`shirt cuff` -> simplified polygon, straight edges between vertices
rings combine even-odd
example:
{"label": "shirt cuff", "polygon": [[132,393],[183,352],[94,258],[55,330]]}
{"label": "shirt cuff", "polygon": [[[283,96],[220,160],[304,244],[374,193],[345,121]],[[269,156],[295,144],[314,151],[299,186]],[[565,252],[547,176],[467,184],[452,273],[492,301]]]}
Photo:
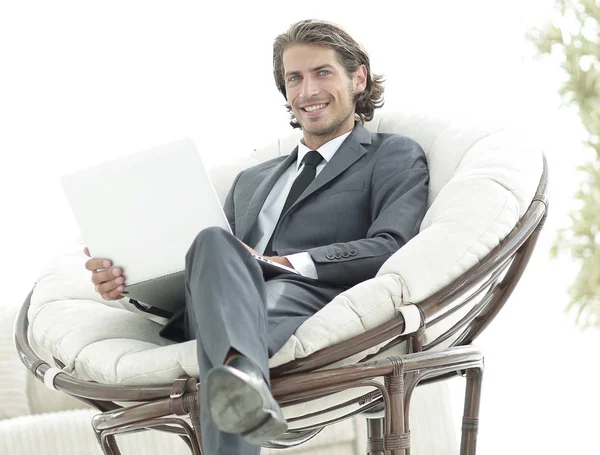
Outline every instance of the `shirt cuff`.
{"label": "shirt cuff", "polygon": [[302,252],[295,254],[284,256],[292,265],[294,269],[298,271],[302,275],[314,279],[318,279],[316,267],[313,260],[308,252]]}

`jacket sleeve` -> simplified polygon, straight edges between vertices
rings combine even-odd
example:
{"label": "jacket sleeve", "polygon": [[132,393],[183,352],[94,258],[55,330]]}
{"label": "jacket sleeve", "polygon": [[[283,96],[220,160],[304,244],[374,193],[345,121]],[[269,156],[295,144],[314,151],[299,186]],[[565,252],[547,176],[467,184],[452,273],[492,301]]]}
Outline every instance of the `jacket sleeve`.
{"label": "jacket sleeve", "polygon": [[371,216],[372,222],[365,238],[343,243],[336,243],[307,250],[315,264],[319,280],[336,285],[349,287],[374,277],[385,261],[419,232],[420,225],[424,217],[427,207],[429,176],[425,155],[421,147],[411,139],[404,137],[395,137],[387,144],[383,144],[379,159],[375,162],[371,184]]}

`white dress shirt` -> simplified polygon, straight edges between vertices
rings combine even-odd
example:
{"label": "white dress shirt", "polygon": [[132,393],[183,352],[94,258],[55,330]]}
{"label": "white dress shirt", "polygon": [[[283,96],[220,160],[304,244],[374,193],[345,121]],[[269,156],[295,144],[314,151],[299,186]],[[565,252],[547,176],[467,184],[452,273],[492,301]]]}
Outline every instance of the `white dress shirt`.
{"label": "white dress shirt", "polygon": [[[277,181],[266,199],[257,219],[257,229],[262,234],[254,249],[261,254],[263,254],[267,244],[273,233],[294,180],[301,172],[304,165],[302,161],[305,155],[311,150],[301,140],[298,145],[298,152],[297,161],[289,166]],[[316,268],[313,261],[308,252],[302,252],[285,256],[300,274],[314,279],[318,278]],[[316,167],[316,176],[332,158],[346,138],[350,135],[350,131],[331,140],[317,149],[324,160]]]}

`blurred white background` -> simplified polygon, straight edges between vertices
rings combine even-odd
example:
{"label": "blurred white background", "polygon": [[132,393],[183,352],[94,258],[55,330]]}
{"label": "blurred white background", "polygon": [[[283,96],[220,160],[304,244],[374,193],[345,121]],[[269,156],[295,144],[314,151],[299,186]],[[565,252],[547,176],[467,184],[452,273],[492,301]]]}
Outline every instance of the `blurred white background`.
{"label": "blurred white background", "polygon": [[[477,342],[486,355],[479,447],[479,454],[596,454],[599,400],[598,391],[600,330],[583,332],[574,325],[574,315],[565,313],[568,285],[576,270],[568,258],[550,262],[548,251],[558,228],[566,226],[579,176],[575,168],[587,155],[581,144],[585,134],[573,109],[562,107],[557,91],[562,77],[556,61],[535,58],[535,48],[524,39],[527,29],[544,23],[552,11],[553,0],[457,1],[304,1],[294,3],[270,1],[244,2],[131,2],[4,2],[0,4],[0,193],[2,210],[0,275],[5,302],[23,301],[43,265],[73,242],[79,233],[59,184],[62,174],[190,135],[209,165],[248,151],[290,131],[283,99],[275,88],[271,71],[272,39],[295,21],[313,16],[342,24],[369,50],[374,71],[387,76],[386,109],[472,113],[499,117],[526,125],[548,158],[552,182],[550,215],[531,264],[514,295],[495,322]],[[460,404],[462,383],[456,382],[456,403]]]}

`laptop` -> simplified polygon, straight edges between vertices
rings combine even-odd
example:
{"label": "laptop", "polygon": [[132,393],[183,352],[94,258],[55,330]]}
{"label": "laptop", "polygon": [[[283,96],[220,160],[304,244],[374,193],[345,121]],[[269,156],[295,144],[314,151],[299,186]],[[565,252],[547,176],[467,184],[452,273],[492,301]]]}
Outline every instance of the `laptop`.
{"label": "laptop", "polygon": [[[216,226],[232,232],[213,185],[192,140],[187,138],[69,174],[61,178],[61,183],[81,232],[93,257],[110,259],[115,266],[122,267],[126,286],[122,294],[138,301],[169,312],[174,312],[185,304],[184,270],[186,254],[192,242],[200,231],[207,227]],[[298,272],[261,256],[254,255],[267,279],[276,274]]]}

